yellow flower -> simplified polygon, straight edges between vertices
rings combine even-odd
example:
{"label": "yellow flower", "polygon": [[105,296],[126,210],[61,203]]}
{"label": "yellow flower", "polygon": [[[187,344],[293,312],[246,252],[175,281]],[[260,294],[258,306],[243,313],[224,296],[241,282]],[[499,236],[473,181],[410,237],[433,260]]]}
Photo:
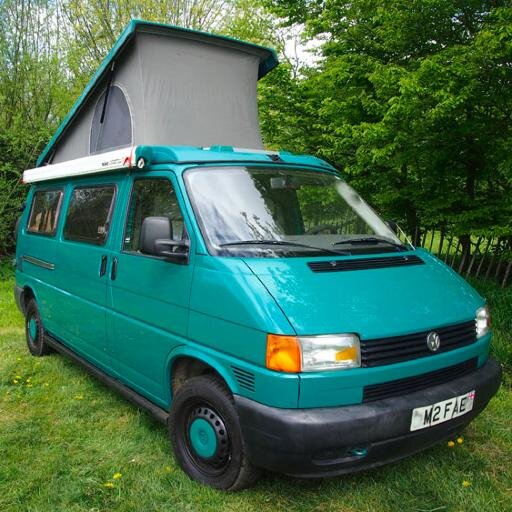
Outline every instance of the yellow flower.
{"label": "yellow flower", "polygon": [[448,441],[447,445],[449,448],[453,448],[455,445],[455,443],[451,440],[449,441]]}
{"label": "yellow flower", "polygon": [[23,359],[21,357],[17,357],[16,359],[17,361],[21,361]]}
{"label": "yellow flower", "polygon": [[26,379],[26,383],[30,383],[31,382],[31,378],[27,378],[29,379]]}
{"label": "yellow flower", "polygon": [[464,441],[463,437],[458,437],[457,439],[457,443],[460,444],[462,444]]}
{"label": "yellow flower", "polygon": [[462,483],[463,487],[467,487],[471,486],[471,483],[469,481],[465,480]]}
{"label": "yellow flower", "polygon": [[12,384],[17,384],[19,381],[16,379],[15,378],[12,382],[14,383]]}
{"label": "yellow flower", "polygon": [[75,395],[75,399],[78,400],[83,400],[84,396],[83,398],[83,395]]}
{"label": "yellow flower", "polygon": [[103,486],[107,488],[113,488],[114,486],[114,484],[113,483],[109,481],[109,482],[104,483]]}
{"label": "yellow flower", "polygon": [[118,472],[116,472],[115,474],[114,472],[113,479],[115,480],[121,478],[122,474]]}
{"label": "yellow flower", "polygon": [[19,375],[16,375],[15,377],[16,379],[20,379],[23,378]]}
{"label": "yellow flower", "polygon": [[43,387],[47,387],[50,385],[48,384],[50,383],[46,382],[42,384]]}

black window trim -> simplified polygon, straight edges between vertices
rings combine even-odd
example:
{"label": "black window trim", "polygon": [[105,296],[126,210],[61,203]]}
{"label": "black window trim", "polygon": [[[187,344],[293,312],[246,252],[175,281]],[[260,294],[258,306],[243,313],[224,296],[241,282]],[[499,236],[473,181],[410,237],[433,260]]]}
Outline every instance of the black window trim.
{"label": "black window trim", "polygon": [[[70,195],[66,210],[66,216],[62,232],[62,239],[67,241],[87,244],[99,247],[103,247],[107,244],[110,234],[110,230],[118,193],[118,185],[115,183],[109,183],[89,185],[79,185],[73,186],[70,192]],[[83,239],[70,238],[66,236],[65,231],[69,213],[69,210],[73,196],[74,191],[78,189],[109,188],[107,187],[113,187],[114,192],[106,222],[107,227],[107,231],[102,243]]]}
{"label": "black window trim", "polygon": [[184,226],[190,241],[189,230],[186,225],[184,211],[179,201],[178,195],[176,191],[177,187],[171,176],[138,176],[133,178],[131,185],[125,210],[123,220],[124,227],[123,228],[123,234],[121,242],[121,248],[120,253],[133,256],[137,256],[161,260],[165,259],[162,257],[142,253],[138,251],[133,251],[125,250],[125,242],[126,238],[128,215],[130,210],[131,200],[136,181],[159,180],[165,180],[169,182],[173,191],[174,191],[178,206],[182,215]]}
{"label": "black window trim", "polygon": [[[62,209],[64,194],[64,187],[57,187],[39,188],[35,189],[32,198],[29,214],[26,222],[26,226],[25,230],[27,234],[41,236],[49,238],[55,238],[58,230],[58,225],[60,220],[60,216]],[[30,221],[32,217],[36,194],[40,192],[60,192],[60,195],[56,211],[55,227],[51,233],[43,233],[30,230]]]}

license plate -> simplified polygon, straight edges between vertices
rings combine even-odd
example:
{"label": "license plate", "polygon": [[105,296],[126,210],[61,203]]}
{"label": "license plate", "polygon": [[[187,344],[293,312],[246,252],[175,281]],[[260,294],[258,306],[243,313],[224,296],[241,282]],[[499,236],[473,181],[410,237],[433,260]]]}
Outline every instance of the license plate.
{"label": "license plate", "polygon": [[413,431],[433,426],[453,419],[468,413],[473,409],[475,394],[474,390],[465,394],[443,401],[430,405],[413,409],[411,421],[410,430]]}

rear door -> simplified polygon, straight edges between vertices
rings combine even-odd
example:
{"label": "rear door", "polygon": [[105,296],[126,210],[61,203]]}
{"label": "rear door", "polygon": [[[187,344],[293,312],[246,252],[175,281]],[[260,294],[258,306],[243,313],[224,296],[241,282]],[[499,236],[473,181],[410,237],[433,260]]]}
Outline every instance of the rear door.
{"label": "rear door", "polygon": [[168,377],[166,367],[169,352],[178,345],[183,343],[187,335],[190,292],[193,269],[194,240],[190,240],[190,258],[188,264],[175,264],[156,257],[140,253],[140,234],[143,220],[150,216],[165,216],[170,219],[172,227],[172,238],[176,240],[189,239],[187,224],[179,191],[173,175],[163,171],[132,178],[129,183],[130,189],[126,199],[124,219],[124,235],[117,245],[117,250],[112,252],[112,261],[115,271],[109,273],[108,286],[109,311],[107,321],[109,341],[112,350],[113,364],[119,379],[164,407],[169,401]]}
{"label": "rear door", "polygon": [[57,285],[59,289],[58,320],[54,334],[77,352],[83,355],[94,364],[110,372],[110,360],[106,338],[106,310],[107,294],[108,250],[113,231],[112,226],[113,213],[120,194],[120,180],[116,177],[104,177],[96,180],[85,180],[69,187],[65,220],[57,255]]}

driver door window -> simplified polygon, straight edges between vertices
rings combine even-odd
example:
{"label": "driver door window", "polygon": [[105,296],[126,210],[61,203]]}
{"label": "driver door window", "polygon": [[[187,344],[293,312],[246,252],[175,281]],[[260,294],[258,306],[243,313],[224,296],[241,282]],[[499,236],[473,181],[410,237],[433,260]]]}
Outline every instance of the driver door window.
{"label": "driver door window", "polygon": [[170,218],[172,230],[172,239],[177,241],[188,238],[183,220],[183,217],[177,199],[174,188],[169,180],[164,178],[153,178],[135,180],[132,190],[127,217],[123,249],[124,251],[140,253],[140,237],[142,224],[145,218],[154,216]]}

